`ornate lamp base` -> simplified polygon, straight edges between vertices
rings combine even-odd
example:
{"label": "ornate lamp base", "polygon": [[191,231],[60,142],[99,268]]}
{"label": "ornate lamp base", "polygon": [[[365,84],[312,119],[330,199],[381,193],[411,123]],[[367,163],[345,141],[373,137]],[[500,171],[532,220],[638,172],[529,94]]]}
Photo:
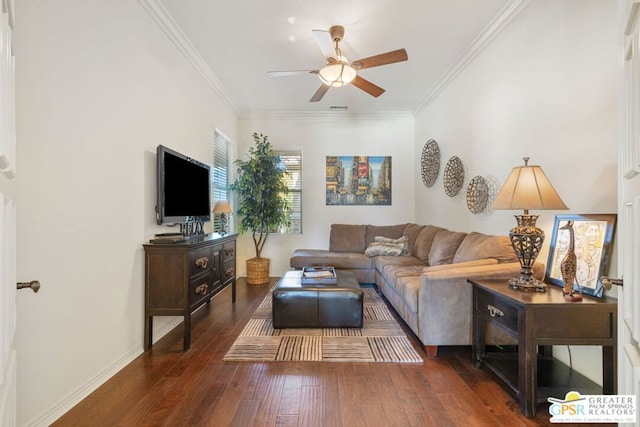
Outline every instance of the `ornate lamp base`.
{"label": "ornate lamp base", "polygon": [[226,225],[227,221],[226,214],[224,213],[220,213],[219,224],[219,229],[218,234],[222,235],[222,236],[226,235],[227,231],[226,230]]}
{"label": "ornate lamp base", "polygon": [[533,277],[533,266],[542,246],[544,239],[544,231],[536,227],[536,222],[539,215],[513,215],[517,218],[518,225],[510,230],[509,236],[516,255],[521,265],[520,276],[509,280],[509,284],[511,288],[527,291],[546,292],[546,285]]}

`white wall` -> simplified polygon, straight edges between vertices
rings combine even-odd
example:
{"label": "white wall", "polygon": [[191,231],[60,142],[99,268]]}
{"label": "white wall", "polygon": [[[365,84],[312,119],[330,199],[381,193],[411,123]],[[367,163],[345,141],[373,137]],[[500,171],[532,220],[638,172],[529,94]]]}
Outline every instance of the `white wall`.
{"label": "white wall", "polygon": [[[243,116],[239,122],[238,153],[246,153],[247,149],[253,142],[251,135],[255,132],[267,135],[274,148],[301,148],[303,153],[303,235],[270,235],[262,255],[271,259],[270,276],[277,276],[289,269],[289,257],[296,248],[327,249],[329,244],[329,232],[331,223],[345,223],[394,224],[413,221],[415,184],[414,167],[414,119],[410,114],[397,113],[366,115],[353,115],[341,113],[311,114],[283,114]],[[392,206],[327,206],[325,198],[326,171],[326,157],[339,155],[392,156]],[[238,271],[241,276],[246,275],[245,260],[256,255],[249,232],[240,238],[239,249]]]}
{"label": "white wall", "polygon": [[[40,293],[18,293],[19,425],[47,425],[141,351],[143,331],[143,243],[161,228],[154,224],[155,147],[161,143],[210,164],[213,129],[218,128],[238,143],[238,153],[246,152],[253,131],[266,133],[276,148],[302,147],[304,165],[304,231],[300,236],[271,236],[264,253],[273,260],[271,275],[277,275],[288,269],[288,259],[294,248],[327,248],[331,222],[386,224],[412,221],[442,225],[454,229],[504,233],[515,223],[509,211],[474,216],[466,209],[464,196],[446,197],[441,180],[430,190],[422,186],[418,166],[423,143],[434,137],[441,145],[443,164],[454,153],[464,160],[468,180],[478,174],[501,182],[524,154],[541,164],[573,212],[615,212],[615,3],[604,0],[536,0],[445,92],[414,119],[402,114],[385,116],[293,115],[246,116],[238,123],[232,109],[222,102],[136,1],[60,0],[53,2],[21,0],[16,3],[18,176],[13,184],[0,178],[0,189],[14,195],[18,203],[18,280],[41,280]],[[324,164],[326,155],[391,155],[393,159],[393,206],[324,206]],[[244,259],[253,256],[251,240],[244,235],[240,242],[239,274],[244,275]],[[543,212],[540,223],[549,235],[554,212]],[[574,365],[597,367],[599,363],[584,359],[574,351]]]}
{"label": "white wall", "polygon": [[[235,139],[237,118],[153,21],[137,1],[61,0],[54,2],[23,0],[16,2],[16,24],[18,171],[16,186],[18,206],[18,276],[20,280],[40,279],[42,287],[37,296],[24,291],[18,295],[17,347],[19,358],[19,425],[47,425],[143,350],[144,269],[142,244],[162,228],[155,225],[155,148],[160,143],[211,165],[213,129],[217,128]],[[162,329],[162,320],[155,327]]]}
{"label": "white wall", "polygon": [[[616,28],[616,2],[605,0],[534,0],[510,26],[430,105],[416,117],[416,169],[423,145],[430,137],[438,141],[442,154],[442,169],[451,155],[460,156],[465,166],[465,184],[459,196],[448,198],[442,187],[442,170],[436,184],[430,189],[419,183],[416,188],[416,221],[430,223],[462,231],[480,230],[489,233],[506,234],[515,223],[514,212],[500,211],[474,215],[466,207],[466,187],[473,176],[481,175],[491,183],[494,197],[512,167],[523,164],[522,157],[529,156],[532,164],[540,164],[570,210],[557,212],[548,211],[532,212],[541,215],[538,224],[550,237],[555,213],[615,213],[617,209],[616,98],[617,45]],[[573,348],[573,366],[600,382],[601,366],[597,360],[599,352],[591,348]],[[546,262],[548,240],[538,261]],[[556,355],[566,361],[566,350],[557,348]]]}

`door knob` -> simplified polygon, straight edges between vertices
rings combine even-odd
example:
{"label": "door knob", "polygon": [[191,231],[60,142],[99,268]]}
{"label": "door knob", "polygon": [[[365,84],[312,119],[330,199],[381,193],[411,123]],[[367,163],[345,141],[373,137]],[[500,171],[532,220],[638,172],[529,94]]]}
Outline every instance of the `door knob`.
{"label": "door knob", "polygon": [[17,289],[31,288],[35,294],[36,293],[37,293],[41,286],[39,281],[35,280],[34,281],[28,282],[17,282]]}
{"label": "door knob", "polygon": [[610,278],[607,276],[602,276],[600,280],[602,281],[603,286],[606,290],[610,290],[611,289],[613,285],[621,286],[622,288],[623,284],[623,279],[614,279]]}

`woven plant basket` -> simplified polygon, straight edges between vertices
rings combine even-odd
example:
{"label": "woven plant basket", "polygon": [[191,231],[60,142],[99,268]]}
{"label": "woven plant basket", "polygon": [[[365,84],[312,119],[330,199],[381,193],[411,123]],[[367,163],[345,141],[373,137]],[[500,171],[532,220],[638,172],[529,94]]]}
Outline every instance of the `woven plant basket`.
{"label": "woven plant basket", "polygon": [[254,257],[246,260],[247,274],[247,283],[254,285],[265,284],[269,283],[270,258],[262,258]]}

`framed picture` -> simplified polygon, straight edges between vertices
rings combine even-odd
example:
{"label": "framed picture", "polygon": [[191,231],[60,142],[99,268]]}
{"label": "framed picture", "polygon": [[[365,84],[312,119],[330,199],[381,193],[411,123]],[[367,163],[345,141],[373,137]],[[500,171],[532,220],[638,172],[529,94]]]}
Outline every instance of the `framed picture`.
{"label": "framed picture", "polygon": [[326,205],[391,205],[392,194],[391,176],[392,178],[391,156],[326,156]]}
{"label": "framed picture", "polygon": [[569,220],[573,220],[573,232],[574,236],[573,243],[577,261],[576,283],[573,288],[579,287],[581,293],[601,298],[603,294],[603,286],[600,280],[602,276],[608,274],[617,217],[617,214],[568,214],[564,215],[556,215],[551,239],[548,259],[545,274],[545,282],[563,287],[563,283],[560,266],[571,244],[570,231],[561,229]]}

